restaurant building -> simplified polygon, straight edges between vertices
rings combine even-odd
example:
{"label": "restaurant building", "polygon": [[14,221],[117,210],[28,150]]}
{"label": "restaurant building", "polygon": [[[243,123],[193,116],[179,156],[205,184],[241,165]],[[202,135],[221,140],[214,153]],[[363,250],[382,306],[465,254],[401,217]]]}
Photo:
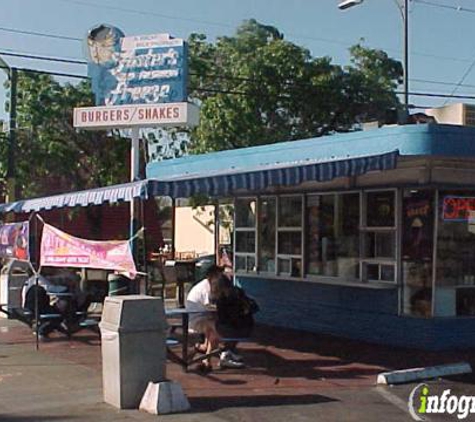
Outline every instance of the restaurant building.
{"label": "restaurant building", "polygon": [[130,184],[19,202],[0,206],[0,212],[40,212],[45,209],[93,205],[159,196],[183,199],[202,193],[214,199],[232,198],[235,204],[233,252],[236,282],[258,301],[261,310],[256,316],[262,323],[336,335],[385,344],[436,350],[475,347],[475,128],[450,125],[423,124],[392,127],[206,154],[153,163],[147,165],[147,180]]}
{"label": "restaurant building", "polygon": [[[449,349],[475,346],[475,128],[432,124],[389,127],[365,132],[358,132],[189,157],[148,166],[148,178],[166,180],[190,178],[188,189],[202,189],[211,193],[215,187],[210,179],[205,183],[204,176],[211,177],[235,198],[234,264],[237,282],[256,298],[261,308],[258,318],[264,323],[318,332],[322,332],[387,344],[432,349]],[[218,179],[225,174],[229,179]]]}

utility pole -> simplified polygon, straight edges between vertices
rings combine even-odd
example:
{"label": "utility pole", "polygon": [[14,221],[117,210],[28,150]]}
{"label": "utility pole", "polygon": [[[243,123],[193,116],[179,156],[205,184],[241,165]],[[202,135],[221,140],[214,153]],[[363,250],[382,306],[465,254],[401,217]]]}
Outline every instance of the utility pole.
{"label": "utility pole", "polygon": [[17,121],[17,95],[18,73],[18,69],[15,67],[10,67],[0,56],[0,67],[6,74],[10,83],[10,94],[9,135],[7,149],[6,189],[7,191],[6,202],[14,202],[17,198],[16,191],[17,193],[16,184],[16,143]]}
{"label": "utility pole", "polygon": [[[403,22],[403,96],[403,115],[398,118],[400,123],[405,124],[408,122],[409,112],[409,0],[393,0],[400,12]],[[340,10],[345,10],[358,5],[362,4],[364,0],[340,0],[338,6]]]}
{"label": "utility pole", "polygon": [[17,140],[16,142],[17,122],[17,94],[18,72],[15,67],[10,67],[10,108],[9,131],[7,166],[7,171],[6,175],[7,181],[7,202],[13,202],[17,199],[16,190],[16,148]]}

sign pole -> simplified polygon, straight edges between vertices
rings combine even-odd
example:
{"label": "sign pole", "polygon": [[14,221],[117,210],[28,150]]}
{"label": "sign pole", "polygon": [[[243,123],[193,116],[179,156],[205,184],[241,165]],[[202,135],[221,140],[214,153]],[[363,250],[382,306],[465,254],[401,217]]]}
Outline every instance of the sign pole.
{"label": "sign pole", "polygon": [[[130,181],[134,182],[140,179],[140,163],[139,159],[140,155],[140,146],[139,139],[140,131],[139,127],[133,127],[131,130],[131,140],[130,163]],[[135,198],[132,198],[130,202],[130,213],[129,230],[131,239],[134,237],[137,227],[136,202]],[[136,239],[131,241],[132,256],[135,258],[137,250],[137,243]],[[135,290],[138,292],[137,286],[135,286]]]}
{"label": "sign pole", "polygon": [[131,144],[131,151],[130,174],[130,181],[133,182],[139,180],[139,137],[140,131],[139,127],[132,127]]}

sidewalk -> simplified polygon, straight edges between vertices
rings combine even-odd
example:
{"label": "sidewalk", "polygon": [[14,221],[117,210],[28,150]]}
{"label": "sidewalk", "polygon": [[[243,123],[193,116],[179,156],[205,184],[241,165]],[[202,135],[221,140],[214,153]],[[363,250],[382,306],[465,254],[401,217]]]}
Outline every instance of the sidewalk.
{"label": "sidewalk", "polygon": [[[192,412],[181,415],[160,416],[164,421],[223,421],[227,420],[272,421],[306,420],[339,421],[378,421],[384,413],[384,420],[410,420],[402,405],[397,407],[374,386],[376,374],[387,369],[451,362],[471,358],[473,365],[474,353],[431,354],[400,349],[393,349],[330,337],[260,326],[256,334],[256,343],[243,345],[242,352],[250,367],[243,370],[215,371],[205,377],[192,371],[186,375],[175,363],[167,365],[168,377],[181,383],[192,404]],[[0,421],[137,421],[157,420],[157,417],[136,411],[118,411],[102,402],[100,345],[97,335],[85,332],[70,341],[60,338],[40,345],[40,351],[35,351],[34,338],[29,330],[16,322],[0,319]],[[463,377],[463,386],[472,391],[475,381],[474,376]],[[407,401],[406,391],[401,389],[401,402]]]}

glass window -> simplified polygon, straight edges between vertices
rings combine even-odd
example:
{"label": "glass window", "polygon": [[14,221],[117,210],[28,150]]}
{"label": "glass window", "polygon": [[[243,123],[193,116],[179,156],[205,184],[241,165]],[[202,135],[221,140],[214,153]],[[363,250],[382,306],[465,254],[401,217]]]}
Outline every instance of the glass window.
{"label": "glass window", "polygon": [[279,227],[302,227],[302,196],[293,196],[291,197],[279,197]]}
{"label": "glass window", "polygon": [[434,224],[434,190],[405,190],[403,194],[402,211],[402,271],[403,293],[403,313],[407,315],[429,317],[432,313],[432,275]]}
{"label": "glass window", "polygon": [[236,253],[255,253],[255,231],[237,231],[236,234]]}
{"label": "glass window", "polygon": [[300,258],[278,258],[278,275],[285,275],[293,277],[302,277],[302,262]]}
{"label": "glass window", "polygon": [[277,239],[277,253],[278,263],[277,270],[278,274],[287,275],[293,277],[300,277],[303,275],[302,270],[302,220],[303,196],[285,196],[279,197],[278,206],[279,212],[278,216]]}
{"label": "glass window", "polygon": [[321,275],[354,278],[358,278],[359,268],[359,231],[360,209],[359,193],[350,193],[348,194],[329,195],[309,196],[307,203],[307,223],[306,238],[308,254],[307,265],[307,273],[313,275]]}
{"label": "glass window", "polygon": [[363,278],[368,281],[381,281],[392,282],[396,281],[395,265],[391,264],[386,264],[375,262],[363,262]]}
{"label": "glass window", "polygon": [[395,191],[380,191],[378,192],[370,192],[366,193],[366,227],[395,227]]}
{"label": "glass window", "polygon": [[278,254],[283,255],[302,255],[302,243],[301,232],[288,231],[279,232],[278,239]]}
{"label": "glass window", "polygon": [[366,233],[365,234],[365,258],[395,258],[395,232],[377,232],[371,231]]}
{"label": "glass window", "polygon": [[275,273],[276,235],[276,198],[261,198],[259,204],[259,233],[260,237],[259,242],[259,271]]}
{"label": "glass window", "polygon": [[439,220],[437,238],[437,257],[435,303],[435,312],[437,316],[470,315],[475,317],[475,309],[473,301],[474,293],[470,292],[475,289],[475,191],[439,191]]}
{"label": "glass window", "polygon": [[235,202],[234,212],[235,214],[235,267],[236,271],[247,272],[256,272],[256,198],[237,198]]}
{"label": "glass window", "polygon": [[241,256],[237,255],[235,259],[235,269],[238,271],[246,271],[246,256]]}
{"label": "glass window", "polygon": [[237,255],[235,259],[235,267],[236,271],[245,272],[255,272],[256,270],[256,266],[255,257],[251,255]]}
{"label": "glass window", "polygon": [[235,210],[236,228],[250,228],[255,227],[256,221],[256,200],[252,198],[239,198],[235,200]]}

